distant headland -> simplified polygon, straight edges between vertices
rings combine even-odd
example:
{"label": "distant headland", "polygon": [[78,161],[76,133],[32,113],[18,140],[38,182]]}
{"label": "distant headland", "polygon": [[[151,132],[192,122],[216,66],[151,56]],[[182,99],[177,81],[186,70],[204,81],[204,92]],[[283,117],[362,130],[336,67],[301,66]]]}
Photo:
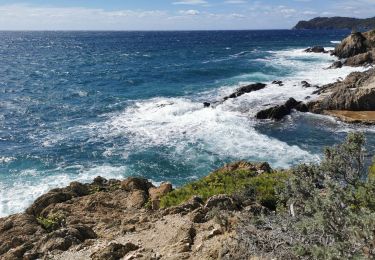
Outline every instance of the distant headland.
{"label": "distant headland", "polygon": [[363,31],[375,28],[375,17],[363,19],[346,17],[317,17],[308,21],[299,21],[293,29],[354,29]]}

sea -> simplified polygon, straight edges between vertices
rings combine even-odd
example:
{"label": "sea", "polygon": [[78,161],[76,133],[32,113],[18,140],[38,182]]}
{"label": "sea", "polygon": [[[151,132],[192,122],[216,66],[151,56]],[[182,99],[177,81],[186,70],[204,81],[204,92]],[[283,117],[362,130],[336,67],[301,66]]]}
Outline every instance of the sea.
{"label": "sea", "polygon": [[[206,175],[226,163],[241,160],[269,162],[273,168],[287,168],[300,163],[315,163],[321,160],[324,147],[340,143],[350,131],[361,131],[366,133],[368,154],[375,154],[375,127],[350,125],[322,115],[295,113],[278,122],[255,120],[256,112],[269,106],[283,103],[290,97],[303,101],[313,100],[315,88],[303,88],[301,80],[319,86],[345,78],[350,72],[366,70],[361,68],[326,69],[337,59],[329,54],[304,53],[303,49],[320,44],[329,50],[351,32],[330,30],[319,31],[301,30],[247,31],[85,32],[54,31],[44,32],[0,32],[0,217],[23,211],[39,196],[51,189],[68,185],[71,181],[90,182],[97,176],[108,178],[125,178],[129,176],[142,176],[157,184],[167,180],[177,187]],[[203,103],[220,101],[241,86],[257,82],[267,83],[266,88],[204,108]],[[283,80],[283,86],[271,84],[273,80]]]}

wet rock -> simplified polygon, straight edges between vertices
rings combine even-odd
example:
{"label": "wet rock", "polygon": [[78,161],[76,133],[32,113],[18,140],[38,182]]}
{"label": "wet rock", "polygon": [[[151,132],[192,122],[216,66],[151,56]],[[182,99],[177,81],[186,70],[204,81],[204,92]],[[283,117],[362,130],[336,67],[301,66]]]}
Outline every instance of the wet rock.
{"label": "wet rock", "polygon": [[276,80],[272,82],[272,84],[282,86],[284,86],[283,82],[279,80]]}
{"label": "wet rock", "polygon": [[234,92],[234,93],[229,96],[224,98],[224,100],[226,100],[232,98],[236,98],[247,93],[260,90],[266,87],[266,84],[260,83],[254,83],[256,84],[252,84],[245,86],[241,87]]}
{"label": "wet rock", "polygon": [[129,242],[125,244],[115,243],[111,243],[107,246],[106,247],[99,250],[91,255],[91,259],[96,260],[118,260],[122,258],[127,254],[132,251],[139,249],[139,246],[136,245],[132,243]]}
{"label": "wet rock", "polygon": [[329,52],[325,50],[324,47],[320,46],[313,46],[315,47],[311,47],[304,50],[305,52],[310,53],[327,53]]}
{"label": "wet rock", "polygon": [[203,104],[205,109],[206,108],[207,108],[211,106],[211,103],[207,102],[204,102]]}
{"label": "wet rock", "polygon": [[341,61],[336,61],[329,67],[327,68],[330,69],[335,69],[342,68],[343,65]]}
{"label": "wet rock", "polygon": [[312,85],[306,81],[301,81],[301,83],[302,87],[307,88],[313,87],[312,86]]}
{"label": "wet rock", "polygon": [[107,182],[108,181],[104,178],[100,176],[96,176],[98,177],[94,178],[93,183],[95,185],[102,186],[106,184]]}
{"label": "wet rock", "polygon": [[308,107],[304,104],[301,102],[299,102],[292,98],[291,98],[283,105],[279,105],[260,111],[256,114],[256,118],[259,119],[267,119],[280,120],[291,113],[293,108],[297,110],[297,111],[304,112],[308,112]]}

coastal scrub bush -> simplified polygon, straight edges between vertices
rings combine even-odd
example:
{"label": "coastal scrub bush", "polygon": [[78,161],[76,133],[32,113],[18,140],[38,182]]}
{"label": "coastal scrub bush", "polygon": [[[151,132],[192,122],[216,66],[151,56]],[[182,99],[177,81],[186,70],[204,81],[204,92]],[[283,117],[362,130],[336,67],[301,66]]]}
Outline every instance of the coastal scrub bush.
{"label": "coastal scrub bush", "polygon": [[256,171],[252,171],[241,169],[235,170],[220,170],[213,173],[204,178],[186,185],[169,193],[161,198],[161,208],[179,205],[187,201],[194,196],[198,196],[205,200],[212,196],[220,194],[226,194],[230,195],[238,193],[246,189],[252,189],[255,200],[266,206],[275,207],[277,200],[275,192],[275,187],[283,185],[289,173],[284,172],[275,172],[258,174]]}
{"label": "coastal scrub bush", "polygon": [[[252,248],[253,252],[270,257],[281,258],[285,256],[306,259],[373,259],[375,255],[374,235],[375,225],[375,180],[366,176],[373,174],[373,166],[368,170],[365,166],[365,139],[362,133],[350,133],[342,144],[325,149],[325,155],[320,165],[301,165],[292,169],[291,177],[287,179],[286,184],[277,191],[279,202],[278,210],[276,215],[262,216],[254,219],[253,223],[259,231],[252,234],[241,233],[241,239],[246,242],[248,248]],[[245,223],[243,229],[250,225]]]}

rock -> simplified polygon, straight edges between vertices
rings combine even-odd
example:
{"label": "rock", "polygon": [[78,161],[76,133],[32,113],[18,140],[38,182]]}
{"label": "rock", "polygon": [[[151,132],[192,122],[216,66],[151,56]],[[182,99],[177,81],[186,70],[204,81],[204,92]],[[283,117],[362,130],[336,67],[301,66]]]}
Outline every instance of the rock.
{"label": "rock", "polygon": [[100,176],[97,176],[95,179],[94,177],[93,184],[100,186],[102,186],[106,184],[107,182],[108,181],[104,178]]}
{"label": "rock", "polygon": [[273,107],[260,111],[256,114],[256,118],[259,119],[267,119],[280,120],[291,113],[292,109],[296,109],[298,111],[303,112],[307,112],[308,110],[307,106],[301,102],[299,102],[292,98],[290,98],[284,105],[280,105]]}
{"label": "rock", "polygon": [[69,186],[70,190],[79,196],[85,196],[89,194],[90,194],[89,188],[85,185],[81,183],[77,182],[72,182]]}
{"label": "rock", "polygon": [[311,47],[304,50],[305,52],[310,53],[329,53],[323,48],[325,47],[317,46],[313,46],[315,47]]}
{"label": "rock", "polygon": [[127,201],[128,208],[141,208],[147,203],[148,199],[148,194],[146,191],[140,190],[133,190],[130,195]]}
{"label": "rock", "polygon": [[47,207],[52,204],[61,203],[69,200],[73,198],[73,194],[70,192],[62,189],[58,189],[53,191],[52,191],[45,194],[38,198],[26,211],[26,213],[36,216],[39,216],[43,210]]}
{"label": "rock", "polygon": [[207,102],[204,102],[203,104],[205,109],[206,108],[207,108],[211,106],[211,103]]}
{"label": "rock", "polygon": [[148,192],[148,190],[152,187],[153,187],[152,183],[150,183],[147,179],[136,177],[130,177],[125,180],[121,182],[121,188],[127,191],[140,190]]}
{"label": "rock", "polygon": [[252,84],[245,86],[241,87],[238,89],[234,93],[229,96],[224,98],[224,100],[226,100],[230,98],[236,98],[247,93],[260,90],[266,87],[266,84],[260,83],[254,83],[256,84]]}
{"label": "rock", "polygon": [[64,251],[68,250],[71,246],[79,244],[83,242],[87,239],[94,239],[98,237],[90,227],[82,225],[76,225],[76,226],[65,228],[60,229],[48,234],[41,242],[39,246],[41,252],[46,253],[55,250],[59,250]]}
{"label": "rock", "polygon": [[238,210],[240,209],[240,205],[231,197],[227,195],[215,195],[208,199],[204,207],[208,209],[219,208],[217,209],[226,210],[230,210],[230,211],[234,210]]}
{"label": "rock", "polygon": [[221,235],[223,232],[219,229],[216,228],[214,229],[207,235],[207,239],[210,239],[214,237],[214,236]]}
{"label": "rock", "polygon": [[225,171],[230,171],[228,172],[240,170],[244,171],[255,172],[259,174],[264,172],[269,173],[273,171],[269,164],[266,162],[253,163],[245,161],[240,161],[236,162],[227,164],[223,167],[213,172],[213,173]]}
{"label": "rock", "polygon": [[345,80],[324,86],[319,94],[325,94],[320,99],[310,102],[308,105],[310,111],[316,113],[321,113],[326,110],[339,110],[362,111],[375,111],[375,69],[370,70],[362,73],[358,72],[351,73]]}
{"label": "rock", "polygon": [[151,187],[148,192],[149,192],[149,194],[152,206],[152,209],[157,210],[155,209],[159,209],[160,199],[163,196],[172,191],[173,188],[171,183],[163,183],[158,187]]}
{"label": "rock", "polygon": [[355,67],[359,66],[363,66],[374,63],[375,51],[370,51],[365,53],[354,55],[356,56],[349,57],[344,63],[344,65],[349,66]]}
{"label": "rock", "polygon": [[368,47],[367,45],[365,36],[361,33],[359,32],[355,32],[357,33],[353,33],[342,41],[341,43],[336,46],[334,51],[334,55],[339,57],[340,59],[344,58],[348,58],[354,56],[358,54],[364,53],[368,51]]}
{"label": "rock", "polygon": [[312,85],[306,81],[301,81],[302,87],[307,88],[313,87],[312,86]]}
{"label": "rock", "polygon": [[281,105],[273,107],[257,112],[256,117],[258,119],[269,119],[280,120],[285,117],[285,116],[290,114],[291,111],[287,109],[284,105]]}
{"label": "rock", "polygon": [[343,65],[341,61],[337,61],[335,62],[329,67],[327,68],[330,69],[335,69],[342,68]]}
{"label": "rock", "polygon": [[282,86],[284,86],[283,82],[279,80],[276,80],[272,82],[272,84]]}
{"label": "rock", "polygon": [[111,243],[107,246],[106,247],[99,250],[91,255],[91,259],[96,260],[118,260],[122,258],[127,254],[132,251],[139,249],[139,246],[136,245],[132,243],[129,242],[125,244],[115,243]]}

